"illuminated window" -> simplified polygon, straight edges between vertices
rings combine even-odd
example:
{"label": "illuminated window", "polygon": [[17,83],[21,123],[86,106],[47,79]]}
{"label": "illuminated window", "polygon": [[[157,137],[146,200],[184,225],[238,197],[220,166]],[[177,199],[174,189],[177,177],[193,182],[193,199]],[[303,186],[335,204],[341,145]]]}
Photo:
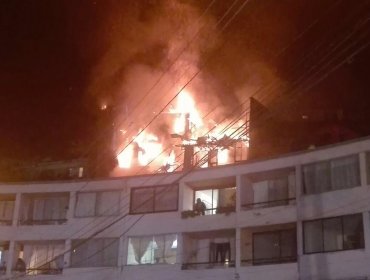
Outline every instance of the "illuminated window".
{"label": "illuminated window", "polygon": [[133,237],[129,238],[128,254],[127,261],[127,265],[154,264],[176,264],[177,240],[177,234],[167,234],[165,235],[161,235],[138,237]]}

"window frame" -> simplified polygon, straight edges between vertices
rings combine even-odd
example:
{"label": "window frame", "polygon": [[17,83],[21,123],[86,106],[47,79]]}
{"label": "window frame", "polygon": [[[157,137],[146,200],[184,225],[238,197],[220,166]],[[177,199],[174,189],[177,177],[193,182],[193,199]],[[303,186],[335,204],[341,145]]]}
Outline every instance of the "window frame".
{"label": "window frame", "polygon": [[[96,191],[86,191],[78,192],[76,193],[76,197],[74,205],[73,217],[76,218],[83,218],[102,217],[110,217],[119,216],[121,212],[121,210],[120,212],[122,200],[121,198],[122,192],[121,190],[111,189],[106,189],[108,190],[100,191],[102,190]],[[117,213],[116,214],[104,215],[98,215],[98,204],[97,206],[98,197],[99,193],[103,193],[106,192],[116,192],[119,194],[118,209]],[[80,216],[76,214],[76,211],[78,202],[78,198],[79,194],[85,194],[87,193],[94,193],[95,195],[94,208],[94,214],[92,215],[88,215]]]}
{"label": "window frame", "polygon": [[[119,246],[120,242],[120,238],[116,237],[101,237],[103,238],[83,239],[72,239],[71,242],[71,246],[72,250],[71,254],[69,258],[70,262],[70,267],[73,268],[81,268],[102,267],[117,267],[118,265],[119,255],[120,251]],[[88,260],[94,256],[101,254],[104,256],[105,252],[105,250],[115,243],[116,242],[117,243],[116,254],[115,264],[113,265],[107,265],[99,264],[99,266],[95,266],[92,264],[87,263],[87,265],[78,265],[80,264],[84,264],[84,261]],[[77,264],[73,264],[73,260],[72,262],[74,252],[73,251],[78,248],[81,247],[86,244],[91,245],[89,244],[95,241],[96,243],[96,240],[102,241],[103,245],[103,248],[98,250],[91,255],[87,256],[87,258],[83,258],[78,261]],[[108,241],[109,245],[107,246],[104,241]],[[106,260],[103,257],[103,264]],[[72,243],[76,242],[77,244],[75,245]],[[89,249],[91,248],[87,247],[89,251]]]}
{"label": "window frame", "polygon": [[[252,264],[255,265],[266,265],[277,264],[288,263],[297,262],[298,253],[297,252],[298,245],[297,234],[297,229],[296,227],[294,228],[289,228],[276,230],[272,230],[260,232],[252,232]],[[267,259],[255,259],[254,256],[255,250],[254,237],[258,235],[266,235],[269,234],[277,234],[278,236],[279,244],[279,257],[275,259],[276,258],[271,258],[271,261],[262,261]],[[288,257],[283,257],[282,254],[282,233],[285,232],[289,232],[289,231],[293,232],[295,237],[294,241],[295,243],[296,253],[294,256]],[[288,259],[289,260],[283,260],[284,258]]]}
{"label": "window frame", "polygon": [[[355,153],[357,154],[352,154],[329,159],[312,162],[304,164],[302,164],[301,176],[302,178],[302,190],[304,195],[315,195],[328,192],[349,189],[361,186],[361,176],[360,163],[359,154]],[[338,160],[344,159],[347,158],[352,158],[350,157],[356,158],[357,171],[357,175],[358,185],[346,187],[344,188],[333,189],[332,174],[332,162]],[[321,191],[317,192],[316,190],[312,192],[307,192],[307,185],[305,181],[304,167],[307,166],[314,166],[321,163],[325,163],[329,166],[328,171],[328,176],[330,181],[329,183],[328,190]]]}
{"label": "window frame", "polygon": [[[177,253],[178,245],[176,248],[176,256],[175,254],[176,262],[174,263],[168,263],[164,262],[154,263],[142,263],[132,264],[128,264],[129,259],[129,255],[128,253],[130,240],[136,238],[140,239],[147,238],[151,238],[152,241],[155,241],[155,237],[164,236],[166,240],[167,235],[168,236],[175,235],[176,237],[177,245],[179,241],[179,233],[165,233],[163,234],[141,235],[139,236],[128,236],[127,239],[126,254],[126,256],[125,265],[130,266],[136,266],[155,265],[175,265],[178,259],[178,251]],[[166,257],[165,255],[162,257]]]}
{"label": "window frame", "polygon": [[[312,254],[325,253],[338,252],[352,250],[356,250],[365,249],[364,225],[363,220],[363,214],[361,213],[353,213],[355,214],[350,214],[339,216],[329,217],[310,220],[302,221],[302,227],[303,254],[307,255]],[[361,218],[362,230],[362,236],[363,238],[362,243],[362,247],[354,248],[345,248],[344,229],[344,217],[349,217],[352,216],[360,216]],[[336,219],[340,218],[341,224],[341,233],[342,245],[342,249],[332,250],[325,250],[324,224],[325,219],[326,220]],[[306,252],[305,236],[306,236],[305,226],[303,226],[307,223],[312,222],[316,222],[318,221],[322,222],[321,223],[321,230],[322,242],[321,246],[322,250],[320,251],[310,252]]]}
{"label": "window frame", "polygon": [[[134,187],[130,189],[130,205],[129,214],[132,215],[143,214],[158,213],[173,212],[177,212],[179,208],[179,185],[177,184],[166,184],[164,185],[151,186],[139,187]],[[176,208],[172,210],[156,210],[156,197],[157,193],[156,192],[156,188],[159,188],[162,187],[176,188]],[[152,189],[153,195],[149,201],[152,201],[153,205],[153,207],[152,211],[143,211],[137,212],[137,210],[133,209],[133,203],[134,192],[137,190],[144,190],[147,189],[149,190]]]}
{"label": "window frame", "polygon": [[214,211],[217,213],[207,214],[205,215],[211,215],[218,214],[217,211],[224,208],[228,208],[233,209],[232,212],[235,212],[236,206],[236,200],[234,204],[234,205],[230,207],[217,205],[219,206],[215,207],[214,207],[213,203],[214,191],[216,190],[220,191],[221,190],[230,189],[234,189],[236,196],[236,186],[230,186],[224,187],[222,186],[218,187],[212,186],[214,187],[205,187],[193,189],[193,197],[192,202],[193,200],[193,204],[192,206],[194,211],[194,206],[196,202],[196,192],[199,191],[203,191],[208,190],[212,191],[212,208],[206,208],[205,211]]}

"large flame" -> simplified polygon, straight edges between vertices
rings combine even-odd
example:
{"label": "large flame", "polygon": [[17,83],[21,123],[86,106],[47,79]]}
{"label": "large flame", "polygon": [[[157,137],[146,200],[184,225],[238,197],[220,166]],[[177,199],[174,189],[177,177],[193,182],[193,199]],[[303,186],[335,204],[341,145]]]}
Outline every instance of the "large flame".
{"label": "large flame", "polygon": [[188,91],[182,90],[177,98],[177,102],[176,107],[170,110],[170,112],[178,114],[178,116],[175,120],[173,125],[173,129],[175,133],[179,134],[184,133],[185,127],[186,117],[187,113],[189,116],[189,120],[191,124],[198,128],[202,126],[203,122],[201,117],[195,106],[195,102]]}
{"label": "large flame", "polygon": [[[199,167],[204,168],[211,166],[228,164],[233,162],[235,155],[231,152],[236,151],[234,138],[239,140],[247,147],[249,138],[243,132],[240,128],[244,123],[243,119],[232,127],[228,127],[225,131],[223,122],[217,125],[213,122],[211,132],[208,131],[212,126],[202,122],[201,116],[194,100],[189,91],[183,90],[178,96],[175,105],[170,109],[173,133],[180,135],[182,145],[190,145],[194,146],[195,155],[194,156]],[[157,166],[149,170],[157,170],[160,165],[159,171],[172,172],[181,164],[176,162],[176,158],[180,153],[181,145],[173,146],[170,154],[165,155],[164,151],[164,144],[158,136],[152,133],[146,131],[142,131],[125,150],[120,153],[117,158],[119,163],[119,167],[127,169],[136,166],[146,166],[152,163]],[[202,136],[207,133],[207,137],[198,138],[198,136]]]}

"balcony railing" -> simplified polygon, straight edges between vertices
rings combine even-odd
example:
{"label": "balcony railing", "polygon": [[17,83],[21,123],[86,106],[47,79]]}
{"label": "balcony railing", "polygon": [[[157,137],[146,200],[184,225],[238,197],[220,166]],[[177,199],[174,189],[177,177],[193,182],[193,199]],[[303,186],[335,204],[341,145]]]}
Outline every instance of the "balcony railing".
{"label": "balcony railing", "polygon": [[276,264],[289,263],[296,262],[297,260],[297,256],[285,256],[283,257],[262,258],[256,259],[241,260],[242,265],[246,266],[251,265],[259,265]]}
{"label": "balcony railing", "polygon": [[62,274],[63,269],[59,268],[30,268],[26,270],[26,274],[29,275],[51,275]]}
{"label": "balcony railing", "polygon": [[[204,215],[227,214],[226,215],[231,213],[234,212],[235,212],[235,206],[224,206],[226,207],[209,208],[204,210]],[[194,217],[203,215],[200,211],[194,210],[186,210],[181,213],[182,218]]]}
{"label": "balcony railing", "polygon": [[183,263],[181,267],[182,270],[203,269],[207,269],[224,268],[230,268],[235,267],[235,262],[233,261],[226,261],[224,262],[205,262],[187,263]]}
{"label": "balcony railing", "polygon": [[11,225],[12,225],[12,220],[1,220],[0,218],[0,225],[8,225],[6,226]]}
{"label": "balcony railing", "polygon": [[67,221],[67,219],[52,219],[36,220],[29,219],[25,220],[20,220],[19,223],[21,225],[58,225],[65,224]]}
{"label": "balcony railing", "polygon": [[262,202],[251,203],[243,204],[241,205],[243,209],[247,210],[248,209],[263,208],[279,206],[287,205],[292,204],[295,202],[296,198],[294,197],[295,198],[290,198],[275,200],[268,201]]}

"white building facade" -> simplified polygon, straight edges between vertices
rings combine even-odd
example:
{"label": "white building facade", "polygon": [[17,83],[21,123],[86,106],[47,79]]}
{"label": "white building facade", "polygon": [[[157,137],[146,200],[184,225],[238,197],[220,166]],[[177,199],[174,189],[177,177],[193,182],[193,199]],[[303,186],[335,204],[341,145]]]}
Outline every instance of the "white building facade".
{"label": "white building facade", "polygon": [[[165,280],[214,279],[273,280],[314,279],[370,279],[370,139],[359,140],[264,160],[196,170],[190,172],[114,178],[104,180],[9,184],[1,184],[0,192],[0,279],[98,279],[114,279],[135,280],[152,279]],[[204,203],[205,209],[194,208],[198,197]]]}

